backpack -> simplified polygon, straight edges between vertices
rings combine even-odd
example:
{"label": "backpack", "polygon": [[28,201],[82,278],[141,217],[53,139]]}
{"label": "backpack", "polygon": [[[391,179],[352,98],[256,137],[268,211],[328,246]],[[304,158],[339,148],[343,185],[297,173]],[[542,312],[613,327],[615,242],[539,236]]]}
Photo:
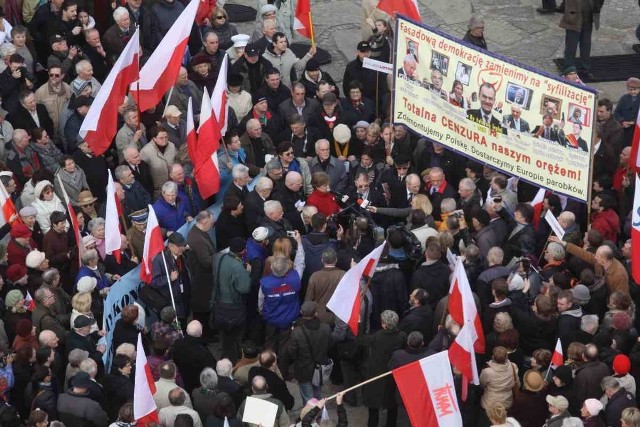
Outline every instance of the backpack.
{"label": "backpack", "polygon": [[404,239],[404,243],[403,247],[406,254],[411,260],[417,260],[421,258],[423,254],[422,246],[417,236],[411,232],[407,230],[404,226],[400,225],[396,225],[388,227],[388,232],[392,230],[400,230],[402,234]]}

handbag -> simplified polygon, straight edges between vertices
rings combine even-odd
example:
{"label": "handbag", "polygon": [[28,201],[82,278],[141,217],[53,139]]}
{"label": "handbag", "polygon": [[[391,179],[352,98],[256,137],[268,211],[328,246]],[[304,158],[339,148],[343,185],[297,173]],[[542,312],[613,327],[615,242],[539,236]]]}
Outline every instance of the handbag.
{"label": "handbag", "polygon": [[[212,314],[213,318],[213,325],[218,328],[227,329],[239,326],[245,323],[246,317],[246,312],[244,303],[227,303],[215,300]],[[227,254],[224,254],[219,260],[217,268],[215,285],[220,284],[220,269],[222,261]]]}
{"label": "handbag", "polygon": [[142,302],[154,312],[158,315],[162,309],[168,306],[171,306],[171,301],[168,299],[155,288],[149,285],[143,285],[140,289],[139,293],[139,297]]}
{"label": "handbag", "polygon": [[[312,378],[312,385],[317,387],[321,387],[330,377],[333,367],[334,363],[331,358],[327,358],[327,363],[321,364],[314,360],[314,370]],[[312,357],[314,357],[313,347],[312,346],[305,327],[301,324],[302,331],[304,335],[310,350]]]}

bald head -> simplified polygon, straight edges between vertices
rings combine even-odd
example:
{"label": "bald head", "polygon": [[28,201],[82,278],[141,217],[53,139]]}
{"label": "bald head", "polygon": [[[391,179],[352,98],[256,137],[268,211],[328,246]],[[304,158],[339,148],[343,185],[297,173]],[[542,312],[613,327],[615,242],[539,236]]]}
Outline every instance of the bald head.
{"label": "bald head", "polygon": [[258,375],[253,378],[252,383],[252,389],[255,394],[257,394],[266,393],[267,389],[267,383],[264,377]]}
{"label": "bald head", "polygon": [[569,211],[565,211],[560,213],[558,217],[558,221],[562,227],[566,229],[567,228],[575,224],[575,214]]}
{"label": "bald head", "polygon": [[260,120],[255,119],[251,118],[253,119],[248,120],[246,126],[247,131],[251,131],[259,129],[257,128],[261,129],[262,127],[259,121]]}
{"label": "bald head", "polygon": [[58,339],[56,333],[50,330],[43,330],[40,334],[38,338],[40,345],[53,348],[57,347],[58,343]]}
{"label": "bald head", "polygon": [[187,326],[187,335],[194,337],[201,337],[202,335],[203,329],[202,325],[199,321],[195,320],[192,320]]}
{"label": "bald head", "polygon": [[289,188],[295,191],[298,191],[303,182],[303,180],[302,175],[298,172],[292,171],[288,173],[287,174],[285,178],[285,185]]}

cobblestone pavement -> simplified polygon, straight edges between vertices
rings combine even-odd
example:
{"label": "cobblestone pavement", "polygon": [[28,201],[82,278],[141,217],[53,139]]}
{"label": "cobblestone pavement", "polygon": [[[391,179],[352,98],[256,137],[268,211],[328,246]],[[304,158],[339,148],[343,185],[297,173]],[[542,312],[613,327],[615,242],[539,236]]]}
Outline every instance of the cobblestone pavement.
{"label": "cobblestone pavement", "polygon": [[[421,15],[425,23],[460,38],[466,33],[468,19],[474,13],[481,14],[485,19],[486,26],[485,33],[490,51],[499,53],[528,65],[554,73],[558,73],[552,59],[563,56],[564,30],[558,27],[561,14],[540,15],[534,10],[542,4],[537,0],[418,0]],[[317,45],[331,52],[332,62],[322,67],[341,85],[344,68],[355,56],[355,47],[360,38],[361,0],[311,0]],[[632,53],[632,45],[638,42],[635,36],[635,29],[640,21],[640,8],[635,0],[606,0],[601,16],[601,30],[594,32],[592,43],[592,56]],[[613,82],[592,84],[615,102],[625,91],[624,83]],[[350,426],[366,426],[367,412],[365,407],[353,408],[347,406]],[[296,399],[295,414],[299,411],[301,404],[297,385],[290,382],[289,387]],[[240,30],[250,35],[253,30],[253,23],[238,24]],[[227,0],[231,3],[242,4],[255,7],[256,0]],[[331,395],[338,387],[328,385],[325,395]],[[330,411],[334,420],[336,412]]]}

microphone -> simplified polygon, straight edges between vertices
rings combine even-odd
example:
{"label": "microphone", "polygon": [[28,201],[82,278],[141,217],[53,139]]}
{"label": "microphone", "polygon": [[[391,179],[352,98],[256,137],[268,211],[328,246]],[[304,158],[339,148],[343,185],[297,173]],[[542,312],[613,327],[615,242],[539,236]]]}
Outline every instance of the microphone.
{"label": "microphone", "polygon": [[366,209],[370,204],[369,200],[358,199],[357,202],[357,203],[361,208]]}
{"label": "microphone", "polygon": [[330,190],[331,193],[343,203],[347,203],[348,199],[349,201],[349,196],[345,194],[343,194],[339,192],[334,190]]}

